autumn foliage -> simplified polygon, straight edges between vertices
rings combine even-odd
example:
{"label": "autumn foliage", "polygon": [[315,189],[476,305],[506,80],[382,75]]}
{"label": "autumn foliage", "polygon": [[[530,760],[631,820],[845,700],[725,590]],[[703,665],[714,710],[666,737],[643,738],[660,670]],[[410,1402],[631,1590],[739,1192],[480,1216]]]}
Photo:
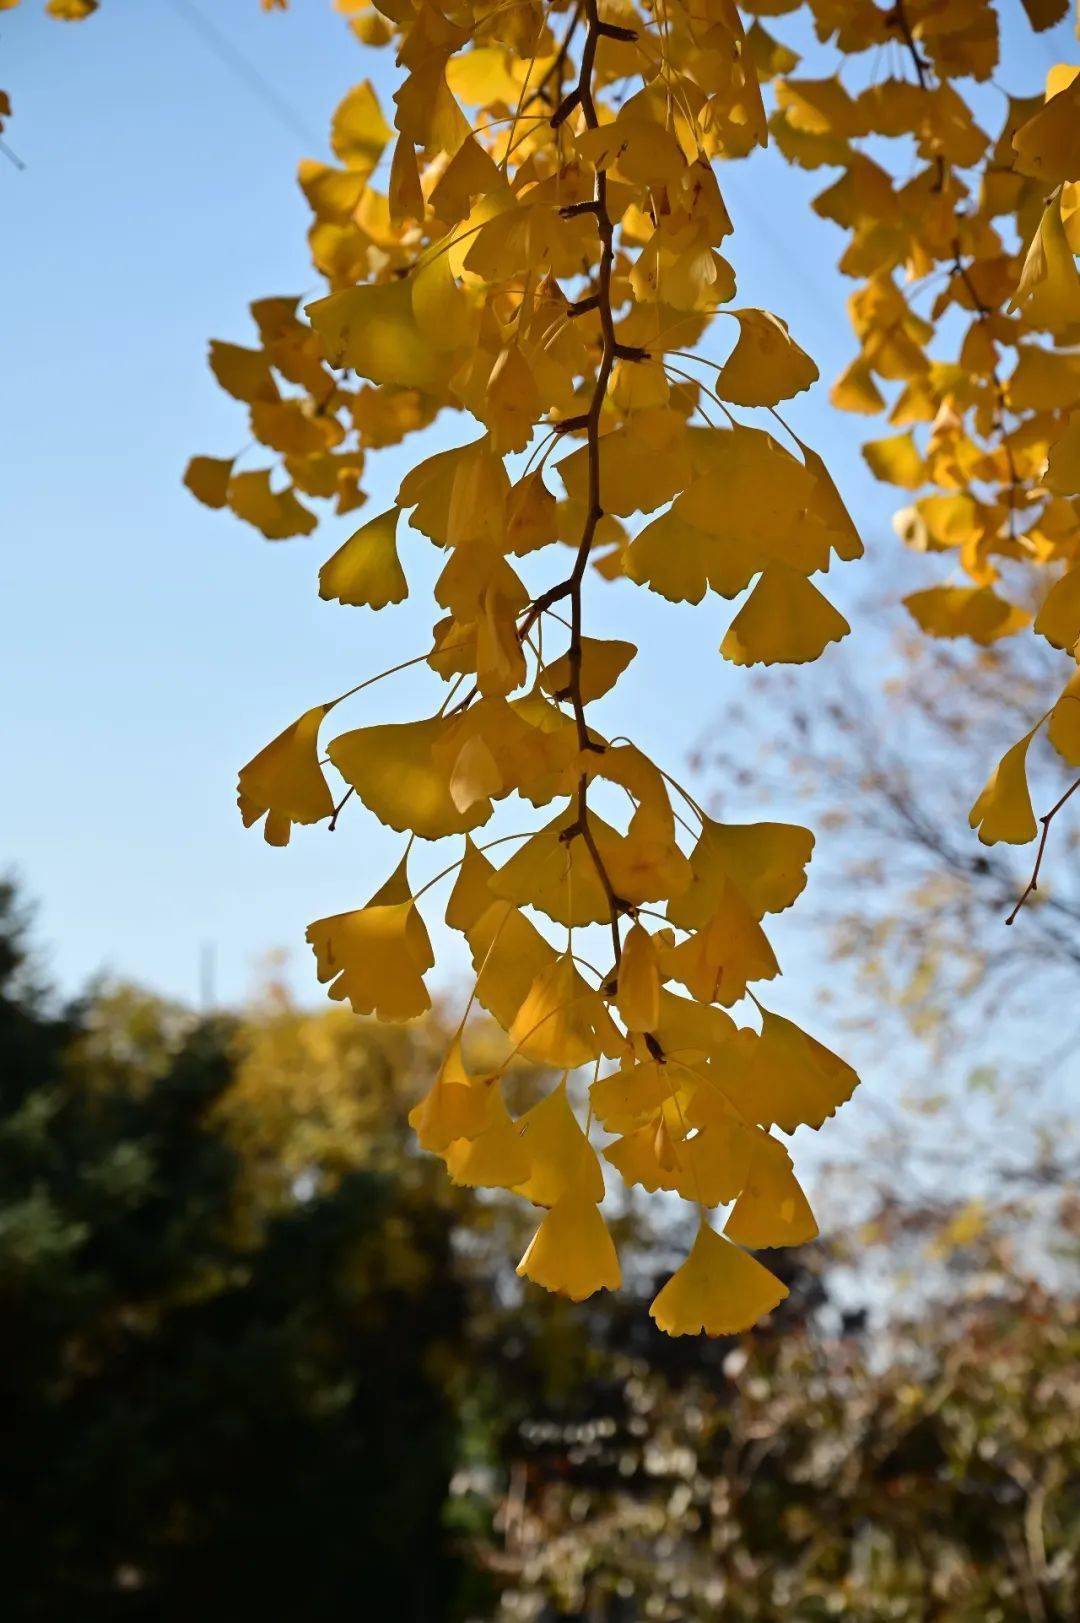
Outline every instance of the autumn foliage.
{"label": "autumn foliage", "polygon": [[[606,1167],[632,1186],[675,1193],[701,1210],[694,1249],[651,1306],[671,1334],[737,1331],[775,1307],[785,1288],[750,1252],[809,1240],[817,1231],[781,1135],[826,1123],[858,1083],[846,1063],[770,1005],[779,966],[763,925],[803,890],[814,837],[797,825],[718,823],[627,735],[592,719],[638,649],[589,632],[589,600],[614,578],[680,602],[738,598],[719,653],[737,666],[813,661],[850,629],[819,583],[832,564],[859,558],[863,545],[819,453],[786,428],[781,408],[819,375],[781,315],[756,307],[727,260],[723,167],[771,140],[792,164],[831,172],[813,207],[849,233],[839,269],[857,283],[848,305],[858,351],[831,394],[845,411],[888,414],[890,432],[864,446],[873,474],[915,497],[895,521],[905,544],[951,562],[954,576],[906,599],[926,633],[983,643],[1034,632],[1062,651],[1067,680],[992,774],[970,813],[982,841],[1030,842],[1037,834],[1025,762],[1035,735],[1080,766],[1080,514],[1080,72],[1061,65],[988,134],[972,107],[999,62],[999,9],[989,0],[749,0],[523,0],[519,3],[337,0],[362,44],[392,50],[401,75],[391,108],[360,82],[332,115],[333,164],[304,160],[298,178],[312,211],[311,257],[328,291],[307,303],[275,296],[252,304],[258,347],[214,341],[209,363],[270,462],[195,456],[185,478],[194,495],[280,540],[314,531],[318,501],[358,510],[366,460],[444,417],[452,447],[416,460],[387,511],[368,517],[320,569],[322,598],[379,612],[405,600],[421,549],[440,553],[431,642],[394,667],[429,666],[433,698],[415,720],[388,723],[371,714],[373,675],[304,712],[240,771],[239,810],[279,847],[296,825],[335,824],[353,798],[402,838],[401,862],[376,894],[308,928],[319,979],[359,1013],[402,1022],[427,1011],[432,887],[452,878],[445,920],[466,939],[477,980],[441,1069],[412,1118],[419,1140],[461,1185],[515,1190],[543,1214],[519,1271],[576,1299],[619,1284],[619,1263],[602,1212]],[[800,77],[798,54],[767,30],[804,13],[838,62],[829,78]],[[520,1057],[561,1078],[516,1120],[503,1100],[503,1073]],[[478,1004],[507,1034],[502,1061],[479,1072],[470,1051],[470,1015]],[[1061,20],[1062,0],[1023,0],[1033,30]],[[519,807],[512,832],[489,834],[507,802]],[[576,1110],[567,1080],[584,1071],[587,1105]],[[355,698],[359,724],[334,725]]]}

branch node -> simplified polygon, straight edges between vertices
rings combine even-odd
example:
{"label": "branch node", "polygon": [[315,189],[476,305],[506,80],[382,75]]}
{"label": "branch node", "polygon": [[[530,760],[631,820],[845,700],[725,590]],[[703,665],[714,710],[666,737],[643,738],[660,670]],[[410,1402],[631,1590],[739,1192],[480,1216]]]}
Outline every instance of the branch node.
{"label": "branch node", "polygon": [[581,94],[579,87],[575,87],[569,91],[550,118],[550,125],[552,129],[558,129],[569,117],[580,102]]}

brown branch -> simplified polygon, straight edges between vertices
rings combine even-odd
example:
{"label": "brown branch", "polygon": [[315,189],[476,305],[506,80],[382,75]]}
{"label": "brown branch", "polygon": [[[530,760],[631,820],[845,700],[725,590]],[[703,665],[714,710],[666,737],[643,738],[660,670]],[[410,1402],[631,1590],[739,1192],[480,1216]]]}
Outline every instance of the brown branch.
{"label": "brown branch", "polygon": [[[587,207],[575,206],[575,213],[594,212],[601,249],[595,298],[602,336],[601,354],[589,407],[581,426],[585,428],[587,449],[586,517],[568,585],[571,627],[568,655],[569,677],[566,691],[574,713],[579,752],[603,752],[604,746],[593,741],[586,721],[581,686],[582,644],[582,584],[602,510],[600,500],[600,416],[618,347],[611,301],[611,285],[614,256],[614,226],[608,210],[606,172],[596,170],[593,197]],[[598,14],[599,0],[583,0],[588,32],[582,49],[577,83],[551,119],[554,126],[569,101],[572,108],[580,107],[585,126],[594,130],[599,124],[593,93],[593,75],[598,44],[604,30]],[[609,905],[611,934],[616,969],[621,960],[620,917],[627,905],[616,893],[600,853],[590,819],[587,799],[588,775],[583,771],[577,780],[577,832],[586,845]]]}
{"label": "brown branch", "polygon": [[1064,793],[1049,811],[1039,818],[1042,829],[1032,874],[1023,892],[1005,922],[1007,926],[1011,926],[1030,896],[1037,891],[1040,871],[1047,843],[1050,825],[1053,819],[1080,787],[1079,777]]}
{"label": "brown branch", "polygon": [[572,581],[567,579],[551,587],[534,599],[524,612],[524,616],[517,632],[519,642],[524,642],[537,619],[557,602],[571,593]]}
{"label": "brown branch", "polygon": [[919,52],[905,7],[904,0],[897,0],[895,7],[884,19],[886,26],[897,28],[902,35],[906,46],[911,56],[917,75],[920,88],[928,90],[928,64]]}
{"label": "brown branch", "polygon": [[334,832],[340,815],[344,807],[355,791],[354,787],[350,787],[337,805],[335,805],[328,826],[328,832]]}
{"label": "brown branch", "polygon": [[556,99],[574,35],[581,22],[583,13],[583,0],[579,0],[575,7],[562,42],[552,63],[522,104],[520,111],[524,112],[537,99],[548,99],[550,86],[553,80],[556,85]]}

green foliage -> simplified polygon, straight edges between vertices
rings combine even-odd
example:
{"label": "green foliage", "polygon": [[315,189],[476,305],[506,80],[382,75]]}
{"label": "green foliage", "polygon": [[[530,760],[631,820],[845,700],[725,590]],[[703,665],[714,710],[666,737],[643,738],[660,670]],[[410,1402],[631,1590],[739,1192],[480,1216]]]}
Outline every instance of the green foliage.
{"label": "green foliage", "polygon": [[[4,1087],[0,1126],[0,1329],[4,1347],[3,1408],[12,1418],[0,1466],[0,1559],[7,1617],[15,1619],[225,1617],[252,1609],[272,1616],[336,1617],[344,1599],[377,1585],[400,1596],[403,1617],[446,1617],[456,1573],[440,1531],[457,1425],[441,1373],[462,1335],[463,1296],[449,1263],[449,1231],[439,1207],[407,1181],[354,1170],[321,1195],[269,1215],[257,1246],[246,1245],[238,1215],[242,1165],[217,1116],[236,1074],[236,1033],[227,1021],[184,1022],[150,998],[114,998],[67,1024],[47,1019],[40,1001],[19,994],[19,938],[3,932],[5,978],[0,1003]],[[388,1265],[387,1234],[425,1266],[424,1290]]]}

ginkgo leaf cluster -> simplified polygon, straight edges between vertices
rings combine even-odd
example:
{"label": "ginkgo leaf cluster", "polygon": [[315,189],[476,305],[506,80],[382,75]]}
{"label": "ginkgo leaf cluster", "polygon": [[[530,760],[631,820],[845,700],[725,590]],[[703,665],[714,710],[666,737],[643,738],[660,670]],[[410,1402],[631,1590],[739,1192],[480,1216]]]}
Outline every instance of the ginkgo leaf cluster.
{"label": "ginkgo leaf cluster", "polygon": [[[865,458],[874,476],[914,498],[896,516],[896,530],[907,546],[936,558],[938,581],[908,595],[906,605],[923,632],[981,645],[1032,632],[1062,652],[1062,695],[1004,757],[971,811],[983,841],[1025,844],[1039,832],[1026,781],[1029,747],[1052,713],[1059,723],[1045,734],[1068,766],[1077,765],[1060,718],[1080,659],[1080,358],[1080,66],[1060,63],[1027,96],[1006,95],[1001,125],[983,129],[972,90],[993,80],[1002,63],[1001,7],[992,0],[901,0],[893,8],[838,7],[829,0],[809,0],[818,36],[836,52],[836,77],[804,79],[795,60],[778,70],[770,128],[782,153],[803,168],[830,172],[812,207],[847,235],[838,268],[856,283],[847,305],[859,352],[832,388],[834,404],[860,414],[887,413],[892,432],[864,444]],[[1066,17],[1068,0],[1024,0],[1029,26],[1039,33]],[[750,2],[747,9],[770,17],[778,7]]]}
{"label": "ginkgo leaf cluster", "polygon": [[[676,4],[663,22],[629,3],[439,9],[427,1],[401,15],[350,8],[366,43],[393,43],[402,75],[389,106],[363,80],[331,120],[332,163],[302,163],[313,263],[329,285],[321,297],[256,301],[257,347],[215,342],[209,360],[272,465],[196,457],[186,475],[195,496],[255,523],[269,540],[310,532],[319,497],[346,513],[362,504],[367,458],[441,418],[456,425],[321,565],[319,595],[354,612],[388,612],[415,588],[419,562],[436,555],[432,642],[402,664],[427,664],[433,699],[416,719],[384,721],[356,690],[308,708],[239,772],[240,812],[277,845],[298,825],[335,823],[359,805],[403,838],[400,865],[370,900],[313,922],[307,935],[329,995],[381,1020],[414,1020],[429,1008],[433,907],[464,937],[476,979],[445,1061],[411,1116],[421,1146],[464,1186],[511,1191],[540,1210],[521,1276],[577,1300],[620,1283],[620,1264],[603,1210],[618,1186],[680,1197],[697,1210],[698,1240],[652,1307],[655,1321],[672,1334],[737,1332],[779,1304],[785,1288],[749,1251],[805,1243],[817,1230],[783,1136],[821,1127],[854,1092],[856,1074],[823,1044],[758,998],[781,972],[766,924],[802,892],[814,837],[798,826],[715,821],[630,739],[606,725],[645,656],[625,637],[588,634],[591,595],[616,579],[675,601],[733,600],[719,654],[736,665],[814,660],[849,629],[821,582],[835,562],[857,559],[863,544],[820,455],[788,430],[777,410],[816,383],[817,369],[781,316],[742,302],[723,246],[732,229],[716,168],[768,139],[757,61],[734,7],[710,2],[704,45],[697,16]],[[513,1114],[503,1083],[518,1057],[552,1079],[526,1110]],[[504,1056],[495,1070],[470,1064],[474,1009],[504,1030]],[[430,841],[455,846],[443,863],[425,856]],[[497,833],[511,803],[518,834]]]}

